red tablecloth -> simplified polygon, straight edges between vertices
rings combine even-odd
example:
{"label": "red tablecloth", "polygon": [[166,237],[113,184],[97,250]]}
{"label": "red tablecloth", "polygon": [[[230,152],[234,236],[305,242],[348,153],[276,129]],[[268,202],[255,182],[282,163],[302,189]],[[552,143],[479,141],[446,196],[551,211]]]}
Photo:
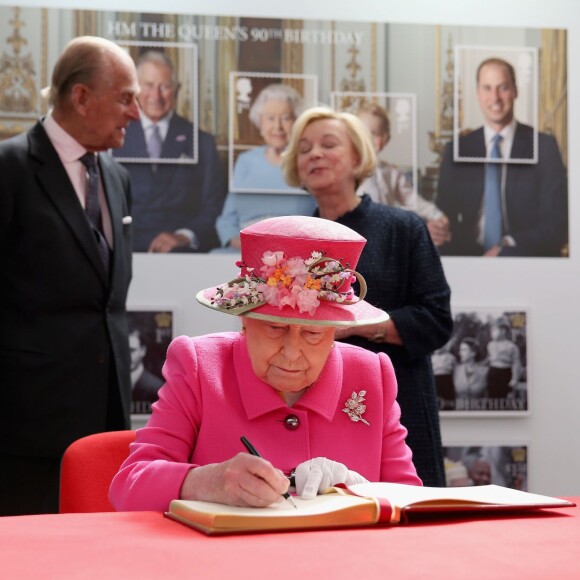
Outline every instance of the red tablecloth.
{"label": "red tablecloth", "polygon": [[[441,578],[446,580],[458,578],[495,579],[580,579],[580,516],[579,507],[528,514],[493,517],[478,520],[440,519],[390,527],[359,529],[209,537],[153,512],[73,514],[11,517],[0,518],[0,577],[12,580],[31,579],[60,579],[131,580],[196,578],[206,579],[258,580],[262,578],[302,580]],[[579,504],[580,498],[569,498]]]}

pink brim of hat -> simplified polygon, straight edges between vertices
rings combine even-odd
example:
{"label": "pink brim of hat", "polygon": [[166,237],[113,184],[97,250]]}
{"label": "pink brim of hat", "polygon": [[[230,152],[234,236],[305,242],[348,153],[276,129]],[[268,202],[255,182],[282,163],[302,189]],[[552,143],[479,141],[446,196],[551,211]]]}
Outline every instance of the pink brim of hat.
{"label": "pink brim of hat", "polygon": [[274,305],[264,304],[255,308],[243,307],[227,309],[216,305],[211,300],[215,293],[215,288],[208,288],[197,293],[196,298],[201,304],[216,311],[232,315],[240,316],[273,322],[288,324],[349,327],[376,324],[387,321],[390,317],[386,312],[373,306],[363,299],[351,304],[340,304],[323,300],[312,315],[307,312],[301,313],[296,309],[288,306],[280,307]]}

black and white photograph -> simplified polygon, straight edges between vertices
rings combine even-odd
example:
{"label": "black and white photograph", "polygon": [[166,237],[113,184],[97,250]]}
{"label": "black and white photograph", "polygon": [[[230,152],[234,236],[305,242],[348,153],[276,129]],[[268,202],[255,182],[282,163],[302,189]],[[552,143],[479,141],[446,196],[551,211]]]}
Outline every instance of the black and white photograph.
{"label": "black and white photograph", "polygon": [[451,339],[441,348],[433,353],[431,359],[436,383],[440,412],[451,415],[524,413],[529,410],[529,373],[527,352],[528,314],[525,310],[482,309],[473,311],[453,310],[454,327]]}
{"label": "black and white photograph", "polygon": [[445,463],[446,487],[476,486],[493,484],[528,492],[528,445],[511,446],[507,445],[493,446],[447,446],[443,448]]}
{"label": "black and white photograph", "polygon": [[158,389],[163,385],[162,369],[165,359],[167,349],[173,337],[173,312],[166,310],[129,310],[128,314],[129,328],[129,344],[131,359],[131,378],[132,392],[131,415],[151,414],[151,405],[157,400]]}

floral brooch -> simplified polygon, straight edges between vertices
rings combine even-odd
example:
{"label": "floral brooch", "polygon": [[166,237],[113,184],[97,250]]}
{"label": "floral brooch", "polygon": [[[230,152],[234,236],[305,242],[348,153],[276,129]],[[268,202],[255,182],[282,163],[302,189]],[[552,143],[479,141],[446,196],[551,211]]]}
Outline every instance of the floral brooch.
{"label": "floral brooch", "polygon": [[366,283],[360,274],[343,265],[340,260],[326,257],[320,252],[313,252],[308,260],[300,257],[287,258],[282,251],[265,251],[261,259],[263,264],[260,269],[260,275],[255,274],[254,269],[239,261],[235,263],[240,269],[239,278],[217,287],[210,302],[226,309],[236,309],[243,308],[248,310],[264,304],[277,305],[281,309],[285,306],[313,315],[320,304],[320,300],[333,301],[339,303],[350,304],[358,301],[350,284],[358,280],[360,285],[361,300],[366,293]]}
{"label": "floral brooch", "polygon": [[358,422],[360,421],[370,427],[370,423],[361,416],[366,412],[366,407],[363,403],[365,400],[366,390],[362,390],[357,394],[354,390],[351,395],[345,402],[345,407],[341,410],[346,413],[353,422]]}

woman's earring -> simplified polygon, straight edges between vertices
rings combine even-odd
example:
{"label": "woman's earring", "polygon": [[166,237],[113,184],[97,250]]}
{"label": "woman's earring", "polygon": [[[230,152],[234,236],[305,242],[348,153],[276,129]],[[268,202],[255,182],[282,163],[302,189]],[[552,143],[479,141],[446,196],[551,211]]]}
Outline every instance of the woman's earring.
{"label": "woman's earring", "polygon": [[245,327],[242,327],[239,332],[241,336],[242,335],[245,335],[246,331]]}

